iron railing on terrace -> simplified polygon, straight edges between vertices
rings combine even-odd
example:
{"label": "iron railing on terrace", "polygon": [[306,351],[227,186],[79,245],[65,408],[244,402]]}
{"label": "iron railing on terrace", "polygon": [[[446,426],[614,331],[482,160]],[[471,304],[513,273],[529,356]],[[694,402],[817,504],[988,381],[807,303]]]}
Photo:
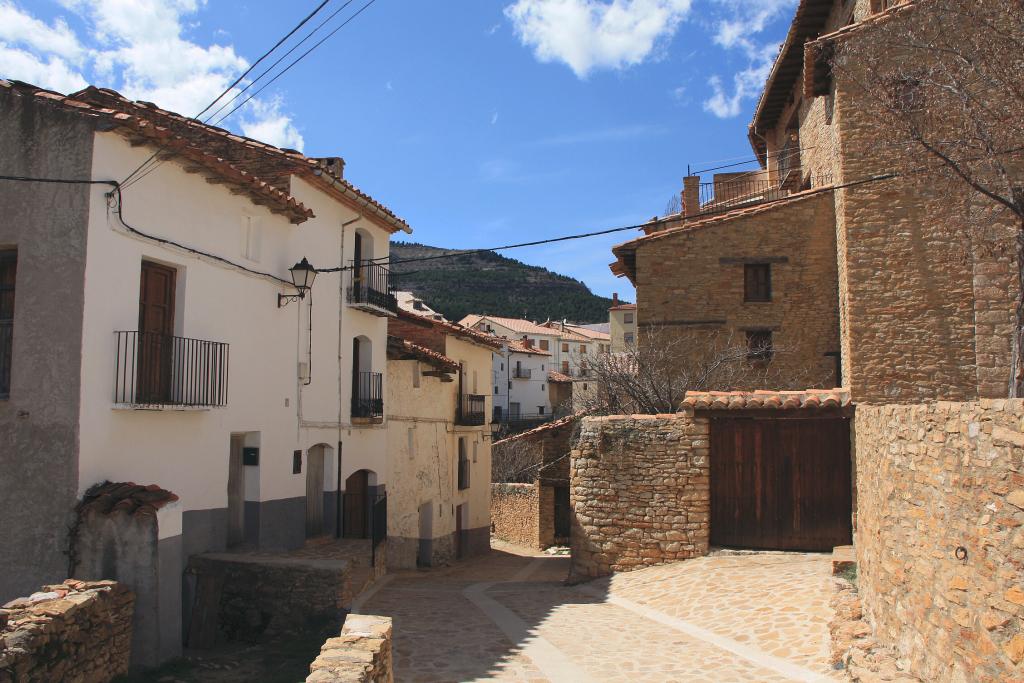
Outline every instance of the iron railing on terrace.
{"label": "iron railing on terrace", "polygon": [[532,378],[532,368],[512,367],[512,377],[515,379],[526,379],[528,380]]}
{"label": "iron railing on terrace", "polygon": [[353,261],[351,267],[350,283],[347,289],[347,300],[350,305],[374,312],[373,309],[395,313],[399,310],[395,294],[394,281],[393,275],[388,267],[373,261]]}
{"label": "iron railing on terrace", "polygon": [[366,372],[357,372],[353,378],[353,387],[351,405],[351,414],[352,418],[371,419],[383,418],[384,406],[382,387],[382,373]]}
{"label": "iron railing on terrace", "polygon": [[491,421],[493,438],[497,440],[534,428],[556,419],[555,415],[551,413],[540,414],[536,413],[515,413],[511,414],[502,410],[502,406],[495,406]]}
{"label": "iron railing on terrace", "polygon": [[229,344],[141,331],[117,331],[116,338],[115,404],[139,407],[222,407],[228,403]]}
{"label": "iron railing on terrace", "polygon": [[[700,184],[700,214],[710,214],[728,211],[738,208],[783,199],[794,193],[788,189],[783,189],[778,182],[761,179],[740,179]],[[809,176],[810,186],[804,189],[826,187],[832,184],[832,177],[829,175]]]}
{"label": "iron railing on terrace", "polygon": [[11,374],[12,342],[13,322],[9,320],[0,321],[0,399],[4,399],[9,398]]}
{"label": "iron railing on terrace", "polygon": [[459,397],[456,424],[463,426],[479,426],[486,424],[486,397],[482,395],[465,394]]}

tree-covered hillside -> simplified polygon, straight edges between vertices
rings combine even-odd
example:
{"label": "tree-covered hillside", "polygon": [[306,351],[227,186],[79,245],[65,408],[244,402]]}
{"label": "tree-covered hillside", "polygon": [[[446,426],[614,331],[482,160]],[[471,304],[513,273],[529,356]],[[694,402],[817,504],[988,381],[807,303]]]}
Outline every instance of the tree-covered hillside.
{"label": "tree-covered hillside", "polygon": [[[393,264],[398,289],[412,291],[429,305],[450,320],[458,321],[470,312],[543,321],[548,319],[587,323],[607,322],[611,299],[594,295],[583,282],[491,252],[482,253],[403,264]],[[392,261],[452,253],[448,250],[415,243],[391,242]]]}

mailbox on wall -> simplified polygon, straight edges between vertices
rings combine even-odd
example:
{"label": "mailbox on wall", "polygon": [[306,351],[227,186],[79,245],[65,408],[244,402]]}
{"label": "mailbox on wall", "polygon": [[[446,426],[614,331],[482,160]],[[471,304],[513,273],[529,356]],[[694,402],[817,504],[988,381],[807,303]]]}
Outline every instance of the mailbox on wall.
{"label": "mailbox on wall", "polygon": [[244,466],[259,466],[259,447],[245,447],[242,449],[243,463]]}

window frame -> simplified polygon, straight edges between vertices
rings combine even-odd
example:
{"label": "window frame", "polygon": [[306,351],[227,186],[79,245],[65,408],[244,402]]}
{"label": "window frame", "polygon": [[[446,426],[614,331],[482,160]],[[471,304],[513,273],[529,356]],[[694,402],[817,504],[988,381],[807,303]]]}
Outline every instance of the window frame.
{"label": "window frame", "polygon": [[[744,303],[768,303],[772,301],[772,275],[770,263],[744,263]],[[758,273],[764,273],[763,282],[759,281]]]}

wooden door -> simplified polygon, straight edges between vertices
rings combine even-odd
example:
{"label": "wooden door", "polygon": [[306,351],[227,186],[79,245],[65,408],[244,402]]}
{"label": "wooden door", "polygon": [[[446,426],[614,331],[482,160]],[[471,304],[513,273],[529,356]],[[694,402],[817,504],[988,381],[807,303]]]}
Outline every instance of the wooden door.
{"label": "wooden door", "polygon": [[143,260],[141,270],[139,308],[138,358],[136,401],[140,403],[163,403],[171,399],[171,375],[173,359],[173,338],[174,326],[176,273],[174,269]]}
{"label": "wooden door", "polygon": [[227,488],[228,504],[228,536],[227,543],[229,547],[241,544],[244,540],[244,512],[245,490],[243,454],[244,434],[232,434],[230,441],[229,468]]}
{"label": "wooden door", "polygon": [[344,501],[343,534],[344,538],[369,538],[368,519],[369,492],[368,475],[367,470],[360,470],[347,477],[345,484]]}
{"label": "wooden door", "polygon": [[307,452],[306,475],[306,538],[312,538],[323,534],[324,468],[324,450],[322,446],[315,446]]}
{"label": "wooden door", "polygon": [[763,549],[823,551],[852,542],[852,481],[850,451],[849,421],[845,419],[763,419],[717,418],[711,420],[711,545]]}

